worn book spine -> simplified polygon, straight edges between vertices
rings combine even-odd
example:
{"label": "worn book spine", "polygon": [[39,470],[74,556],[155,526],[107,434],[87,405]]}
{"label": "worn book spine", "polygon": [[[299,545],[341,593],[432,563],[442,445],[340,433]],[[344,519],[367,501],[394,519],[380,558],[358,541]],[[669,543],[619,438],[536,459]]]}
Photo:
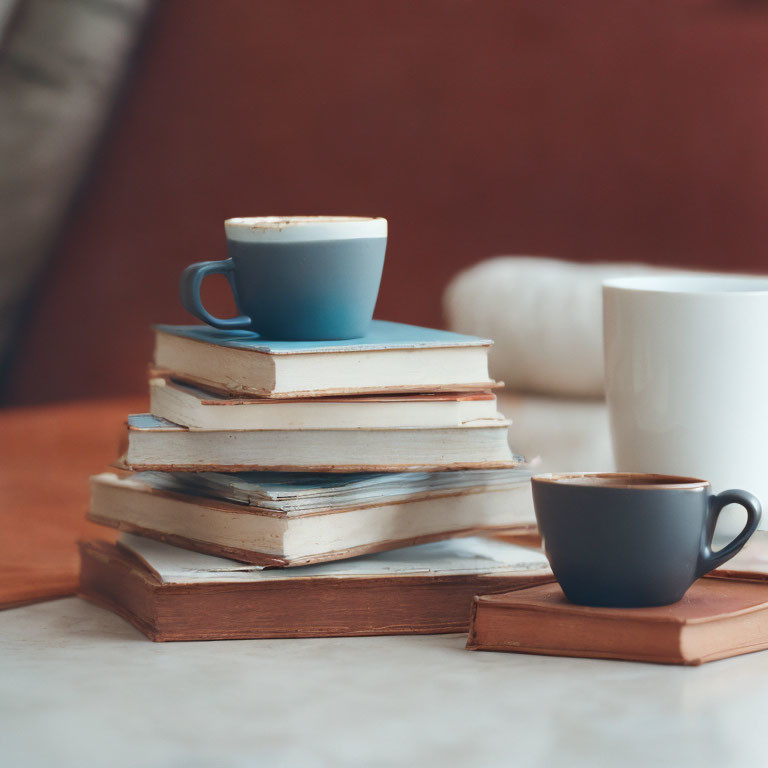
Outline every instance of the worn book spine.
{"label": "worn book spine", "polygon": [[511,453],[507,440],[508,422],[498,418],[491,422],[434,429],[312,430],[202,431],[188,430],[143,414],[130,416],[121,445],[122,456],[117,466],[134,470],[235,472],[263,470],[289,472],[349,473],[354,472],[414,472],[477,469],[511,469],[519,466],[523,458]]}
{"label": "worn book spine", "polygon": [[496,606],[482,601],[482,595],[474,598],[471,613],[467,649],[588,658],[622,659],[671,664],[699,663],[683,659],[680,649],[680,626],[672,623],[656,625],[650,628],[622,622],[610,618],[563,615],[529,607],[513,608]]}
{"label": "worn book spine", "polygon": [[82,567],[80,589],[82,596],[121,615],[154,641],[165,641],[452,633],[467,631],[471,601],[477,593],[493,593],[553,580],[550,571],[521,571],[489,575],[449,575],[437,577],[425,575],[342,578],[303,578],[255,583],[164,584],[135,557],[118,546],[97,542],[80,544]]}

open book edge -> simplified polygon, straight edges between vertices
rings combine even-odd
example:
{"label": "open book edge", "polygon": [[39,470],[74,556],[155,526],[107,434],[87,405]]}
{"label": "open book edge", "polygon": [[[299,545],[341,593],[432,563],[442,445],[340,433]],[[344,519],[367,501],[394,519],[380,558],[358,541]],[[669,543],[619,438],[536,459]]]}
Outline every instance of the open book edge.
{"label": "open book edge", "polygon": [[271,569],[186,550],[151,539],[122,532],[118,542],[119,546],[135,555],[162,583],[191,585],[210,582],[259,582],[316,578],[342,578],[420,575],[446,576],[450,575],[502,573],[517,571],[549,571],[547,559],[542,553],[489,538],[477,537],[458,538],[370,554],[344,560],[283,569]]}

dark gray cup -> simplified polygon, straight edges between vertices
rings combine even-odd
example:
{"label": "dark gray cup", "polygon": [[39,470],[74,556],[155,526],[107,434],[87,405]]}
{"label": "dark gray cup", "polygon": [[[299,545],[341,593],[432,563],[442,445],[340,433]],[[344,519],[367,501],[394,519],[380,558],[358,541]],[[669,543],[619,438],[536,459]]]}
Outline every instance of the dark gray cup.
{"label": "dark gray cup", "polygon": [[[387,240],[387,221],[380,218],[314,216],[260,217],[230,219],[225,222],[229,258],[219,261],[200,262],[187,267],[181,278],[179,288],[182,305],[194,316],[215,328],[251,330],[272,340],[330,340],[356,338],[365,335],[371,322],[381,279]],[[214,273],[228,277],[240,315],[234,318],[219,318],[210,314],[201,303],[200,292],[203,279]]]}
{"label": "dark gray cup", "polygon": [[[761,515],[760,503],[752,494],[742,490],[729,490],[713,496],[709,483],[698,479],[649,474],[604,473],[588,474],[542,475],[532,478],[535,512],[545,550],[554,574],[567,598],[572,602],[592,606],[635,607],[667,605],[678,601],[697,578],[723,564],[740,550],[757,528]],[[721,510],[731,503],[741,504],[747,510],[747,521],[741,533],[720,551],[713,552],[711,548],[714,529]]]}

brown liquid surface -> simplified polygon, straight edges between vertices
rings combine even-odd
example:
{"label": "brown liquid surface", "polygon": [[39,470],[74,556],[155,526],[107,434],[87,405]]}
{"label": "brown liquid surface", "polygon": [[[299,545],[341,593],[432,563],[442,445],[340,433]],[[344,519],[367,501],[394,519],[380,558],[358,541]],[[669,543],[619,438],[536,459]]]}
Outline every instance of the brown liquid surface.
{"label": "brown liquid surface", "polygon": [[653,474],[631,473],[597,473],[593,474],[570,474],[546,476],[539,478],[534,478],[534,481],[593,487],[634,488],[642,487],[647,488],[656,487],[660,488],[702,486],[706,486],[709,482],[696,478]]}

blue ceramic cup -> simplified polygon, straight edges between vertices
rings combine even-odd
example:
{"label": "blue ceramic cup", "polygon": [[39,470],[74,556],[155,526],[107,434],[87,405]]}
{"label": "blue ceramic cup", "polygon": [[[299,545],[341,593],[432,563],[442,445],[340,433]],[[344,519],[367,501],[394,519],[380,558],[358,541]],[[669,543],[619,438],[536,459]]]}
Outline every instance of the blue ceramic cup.
{"label": "blue ceramic cup", "polygon": [[[182,275],[179,287],[181,303],[192,315],[215,328],[251,330],[271,340],[337,340],[364,336],[371,322],[381,279],[387,239],[387,219],[343,216],[270,216],[228,219],[225,223],[229,259],[191,264]],[[212,274],[225,274],[230,284],[240,316],[233,318],[219,318],[210,314],[201,303],[200,290],[203,279]]]}

